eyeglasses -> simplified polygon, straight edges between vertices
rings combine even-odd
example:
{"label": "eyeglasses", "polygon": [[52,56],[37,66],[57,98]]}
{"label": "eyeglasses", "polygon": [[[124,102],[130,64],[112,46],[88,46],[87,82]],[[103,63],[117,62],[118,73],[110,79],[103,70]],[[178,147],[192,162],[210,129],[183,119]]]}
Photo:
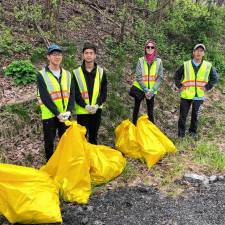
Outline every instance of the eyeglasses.
{"label": "eyeglasses", "polygon": [[145,48],[150,49],[154,49],[156,47],[152,46],[148,46]]}
{"label": "eyeglasses", "polygon": [[54,52],[50,54],[55,57],[60,56],[62,56],[62,53],[60,52]]}

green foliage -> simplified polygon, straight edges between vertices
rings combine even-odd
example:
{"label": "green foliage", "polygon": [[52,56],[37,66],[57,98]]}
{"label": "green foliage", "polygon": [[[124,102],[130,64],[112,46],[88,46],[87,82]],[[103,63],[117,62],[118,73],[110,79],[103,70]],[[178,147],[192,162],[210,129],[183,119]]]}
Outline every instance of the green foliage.
{"label": "green foliage", "polygon": [[122,178],[126,181],[130,180],[140,175],[140,173],[137,168],[137,166],[136,166],[131,162],[133,161],[128,161],[127,159],[127,162],[126,166],[121,175]]}
{"label": "green foliage", "polygon": [[135,0],[135,3],[139,6],[144,6],[144,0]]}
{"label": "green foliage", "polygon": [[225,34],[224,30],[225,30],[224,18],[225,14],[223,10],[215,6],[208,8],[207,4],[196,4],[189,0],[189,1],[180,0],[177,4],[174,5],[173,11],[167,11],[167,20],[162,22],[161,27],[164,34],[167,38],[166,42],[167,42],[169,47],[164,49],[165,50],[164,55],[170,59],[171,69],[175,68],[185,60],[190,59],[194,45],[198,43],[203,43],[207,46],[206,56],[205,58],[212,61],[214,66],[219,66],[218,71],[224,73],[225,71],[224,54],[221,58],[221,41]]}
{"label": "green foliage", "polygon": [[25,120],[29,119],[29,109],[26,105],[20,104],[18,105],[6,106],[4,109],[5,112],[16,115],[21,119],[24,121],[27,121]]}
{"label": "green foliage", "polygon": [[0,55],[6,56],[8,57],[14,54],[14,53],[29,52],[33,47],[31,43],[25,41],[14,37],[12,32],[10,28],[0,23]]}
{"label": "green foliage", "polygon": [[[224,20],[225,16],[225,12],[222,7],[219,7],[213,4],[197,4],[190,0],[186,1],[182,0],[175,1],[168,7],[163,10],[163,15],[160,20],[157,13],[150,13],[149,17],[144,19],[137,16],[133,17],[132,30],[132,34],[127,32],[124,43],[114,43],[109,38],[107,41],[111,46],[112,51],[117,51],[119,50],[112,45],[119,45],[130,57],[129,62],[131,63],[133,71],[136,67],[137,59],[143,55],[143,50],[145,42],[150,38],[156,39],[157,44],[157,49],[158,55],[162,58],[165,69],[171,71],[172,73],[186,60],[191,58],[194,45],[198,43],[204,43],[207,49],[205,59],[209,60],[217,69],[220,76],[220,87],[224,86],[225,82],[225,61],[225,57],[223,44],[225,35],[225,25]],[[154,1],[147,1],[139,0],[134,3],[141,7],[145,7],[145,1],[148,5],[150,11],[154,11],[156,6]]]}
{"label": "green foliage", "polygon": [[28,60],[20,60],[18,61],[14,61],[10,64],[7,67],[4,72],[5,76],[9,76],[13,77],[13,80],[16,85],[22,85],[34,82],[36,79],[36,72],[34,67],[30,61]]}
{"label": "green foliage", "polygon": [[33,49],[33,45],[30,43],[23,40],[19,40],[15,41],[11,47],[11,50],[15,53],[28,53]]}
{"label": "green foliage", "polygon": [[136,2],[134,3],[138,5],[136,6],[142,7],[146,7],[146,6],[151,10],[153,11],[153,9],[154,11],[157,3],[157,1],[153,0],[147,0],[149,1],[141,0],[136,0],[133,2]]}
{"label": "green foliage", "polygon": [[225,169],[225,154],[219,151],[218,147],[215,145],[206,143],[202,143],[197,146],[194,157],[196,161],[211,166],[216,169]]}
{"label": "green foliage", "polygon": [[1,36],[0,41],[0,55],[7,54],[5,55],[9,55],[9,54],[11,50],[11,48],[10,47],[13,42],[13,38],[10,28],[9,28],[3,24],[0,23],[0,38]]}
{"label": "green foliage", "polygon": [[73,42],[65,42],[67,43],[62,43],[63,49],[66,49],[64,50],[63,59],[63,67],[68,70],[71,71],[74,69],[78,66],[78,63],[76,59],[77,48],[75,43]]}
{"label": "green foliage", "polygon": [[11,106],[5,106],[2,110],[1,108],[0,115],[1,119],[0,124],[0,138],[3,139],[12,138],[19,133],[20,130],[24,127],[25,123],[27,123],[29,119],[29,115],[28,108],[24,105],[13,105]]}
{"label": "green foliage", "polygon": [[110,62],[111,60],[114,64],[115,62],[115,60],[119,62],[119,65],[117,67],[119,66],[119,68],[123,68],[122,65],[125,64],[126,60],[125,44],[123,43],[117,43],[113,41],[111,37],[108,37],[105,41],[106,45],[108,48],[110,52]]}
{"label": "green foliage", "polygon": [[111,88],[110,86],[111,91],[108,96],[108,106],[107,104],[110,119],[115,120],[116,117],[120,121],[127,118],[128,114],[128,110],[126,106],[124,104],[122,98],[123,100],[123,95],[127,93],[126,92],[124,92],[123,82],[122,84],[123,78],[124,70],[127,60],[123,44],[117,44],[113,43],[112,39],[107,39],[106,42],[108,49],[110,49],[110,68],[111,70],[109,76],[108,74],[108,79],[111,86]]}
{"label": "green foliage", "polygon": [[41,4],[36,3],[32,4],[29,4],[29,1],[25,0],[27,1],[23,2],[22,6],[19,7],[17,6],[14,7],[14,14],[16,18],[19,22],[27,22],[29,23],[34,21],[36,22],[41,21],[43,17],[42,13],[43,9]]}
{"label": "green foliage", "polygon": [[46,52],[47,52],[46,48],[42,47],[38,47],[34,49],[31,56],[31,62],[33,63],[37,63],[41,61],[46,59]]}
{"label": "green foliage", "polygon": [[82,26],[83,18],[78,16],[72,16],[68,21],[66,24],[66,28],[68,31],[68,32],[75,29],[78,29]]}

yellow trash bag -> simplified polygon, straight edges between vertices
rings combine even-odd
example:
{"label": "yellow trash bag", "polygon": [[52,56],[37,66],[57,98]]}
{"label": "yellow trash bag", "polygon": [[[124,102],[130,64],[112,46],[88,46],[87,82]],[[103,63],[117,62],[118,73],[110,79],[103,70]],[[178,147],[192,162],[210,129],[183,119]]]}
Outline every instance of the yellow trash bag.
{"label": "yellow trash bag", "polygon": [[76,123],[78,122],[69,122],[69,121],[65,124],[70,126],[66,131],[61,138],[57,147],[54,153],[50,159],[45,166],[40,169],[46,171],[59,185],[61,195],[64,200],[70,202],[75,202],[83,204],[87,204],[91,191],[91,181],[89,172],[90,168],[90,163],[89,158],[85,150],[86,139],[85,138],[86,128]]}
{"label": "yellow trash bag", "polygon": [[[150,121],[148,119],[148,125],[146,124],[148,127],[148,128],[152,133],[153,134],[159,139],[161,143],[164,147],[166,151],[166,153],[169,153],[176,152],[176,148],[172,141],[163,133],[162,132],[159,128]],[[145,117],[144,115],[143,117]],[[143,119],[144,121],[144,118]]]}
{"label": "yellow trash bag", "polygon": [[91,167],[90,171],[91,179],[94,184],[99,184],[106,183],[111,180],[113,179],[121,174],[126,165],[126,160],[119,151],[117,151],[109,147],[102,145],[96,145],[88,143],[86,145],[86,150],[87,152],[90,156],[90,161]]}
{"label": "yellow trash bag", "polygon": [[31,168],[13,165],[5,164],[0,164],[0,214],[4,215],[8,219],[10,223],[37,224],[44,223],[51,223],[62,222],[61,214],[59,204],[58,190],[57,186],[53,180],[44,172]]}
{"label": "yellow trash bag", "polygon": [[134,124],[127,119],[128,120],[124,120],[121,124],[116,127],[115,132],[116,139],[115,140],[115,146],[117,150],[121,151],[121,152],[129,157],[137,159],[141,158],[142,156],[141,157],[140,147],[137,141],[137,137],[136,128]]}
{"label": "yellow trash bag", "polygon": [[174,152],[176,149],[172,142],[151,122],[148,120],[148,116],[147,115],[143,115],[138,119],[137,124],[137,140],[141,148],[141,153],[145,160],[148,168],[150,168],[156,163],[168,152]]}

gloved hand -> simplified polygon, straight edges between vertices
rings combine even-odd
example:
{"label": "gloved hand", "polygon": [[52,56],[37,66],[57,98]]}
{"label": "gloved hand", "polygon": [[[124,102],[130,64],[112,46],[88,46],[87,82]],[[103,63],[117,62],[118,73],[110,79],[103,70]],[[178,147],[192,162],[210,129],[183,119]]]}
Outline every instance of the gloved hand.
{"label": "gloved hand", "polygon": [[60,122],[64,122],[65,121],[64,117],[64,113],[60,113],[57,117],[58,118]]}
{"label": "gloved hand", "polygon": [[89,113],[92,113],[93,110],[91,105],[86,105],[85,108]]}
{"label": "gloved hand", "polygon": [[64,119],[67,120],[68,120],[71,115],[71,113],[72,112],[68,111],[62,114],[64,114]]}
{"label": "gloved hand", "polygon": [[99,105],[97,104],[93,106],[92,105],[92,110],[91,114],[95,114],[97,111],[99,107]]}
{"label": "gloved hand", "polygon": [[173,83],[172,90],[176,92],[177,92],[177,93],[181,90],[182,86],[179,88],[174,84]]}
{"label": "gloved hand", "polygon": [[154,95],[155,94],[151,91],[149,91],[145,93],[145,95],[146,99],[150,100]]}
{"label": "gloved hand", "polygon": [[206,86],[206,85],[202,87],[203,92],[204,91],[207,91]]}

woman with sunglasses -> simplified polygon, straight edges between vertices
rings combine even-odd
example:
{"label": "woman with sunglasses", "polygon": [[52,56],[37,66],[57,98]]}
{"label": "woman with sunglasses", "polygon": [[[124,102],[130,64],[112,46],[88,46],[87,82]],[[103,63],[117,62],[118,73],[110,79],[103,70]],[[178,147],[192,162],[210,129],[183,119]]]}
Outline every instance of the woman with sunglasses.
{"label": "woman with sunglasses", "polygon": [[148,116],[150,121],[154,123],[154,114],[153,116],[154,101],[155,95],[156,95],[160,85],[160,83],[163,77],[163,67],[161,59],[157,57],[156,46],[156,44],[154,40],[149,39],[146,43],[144,49],[144,56],[140,58],[139,59],[136,68],[136,73],[135,80],[131,89],[130,94],[130,95],[134,97],[135,101],[133,115],[133,122],[136,126],[136,124],[138,117],[139,110],[141,102],[144,98],[146,99],[147,109]]}

